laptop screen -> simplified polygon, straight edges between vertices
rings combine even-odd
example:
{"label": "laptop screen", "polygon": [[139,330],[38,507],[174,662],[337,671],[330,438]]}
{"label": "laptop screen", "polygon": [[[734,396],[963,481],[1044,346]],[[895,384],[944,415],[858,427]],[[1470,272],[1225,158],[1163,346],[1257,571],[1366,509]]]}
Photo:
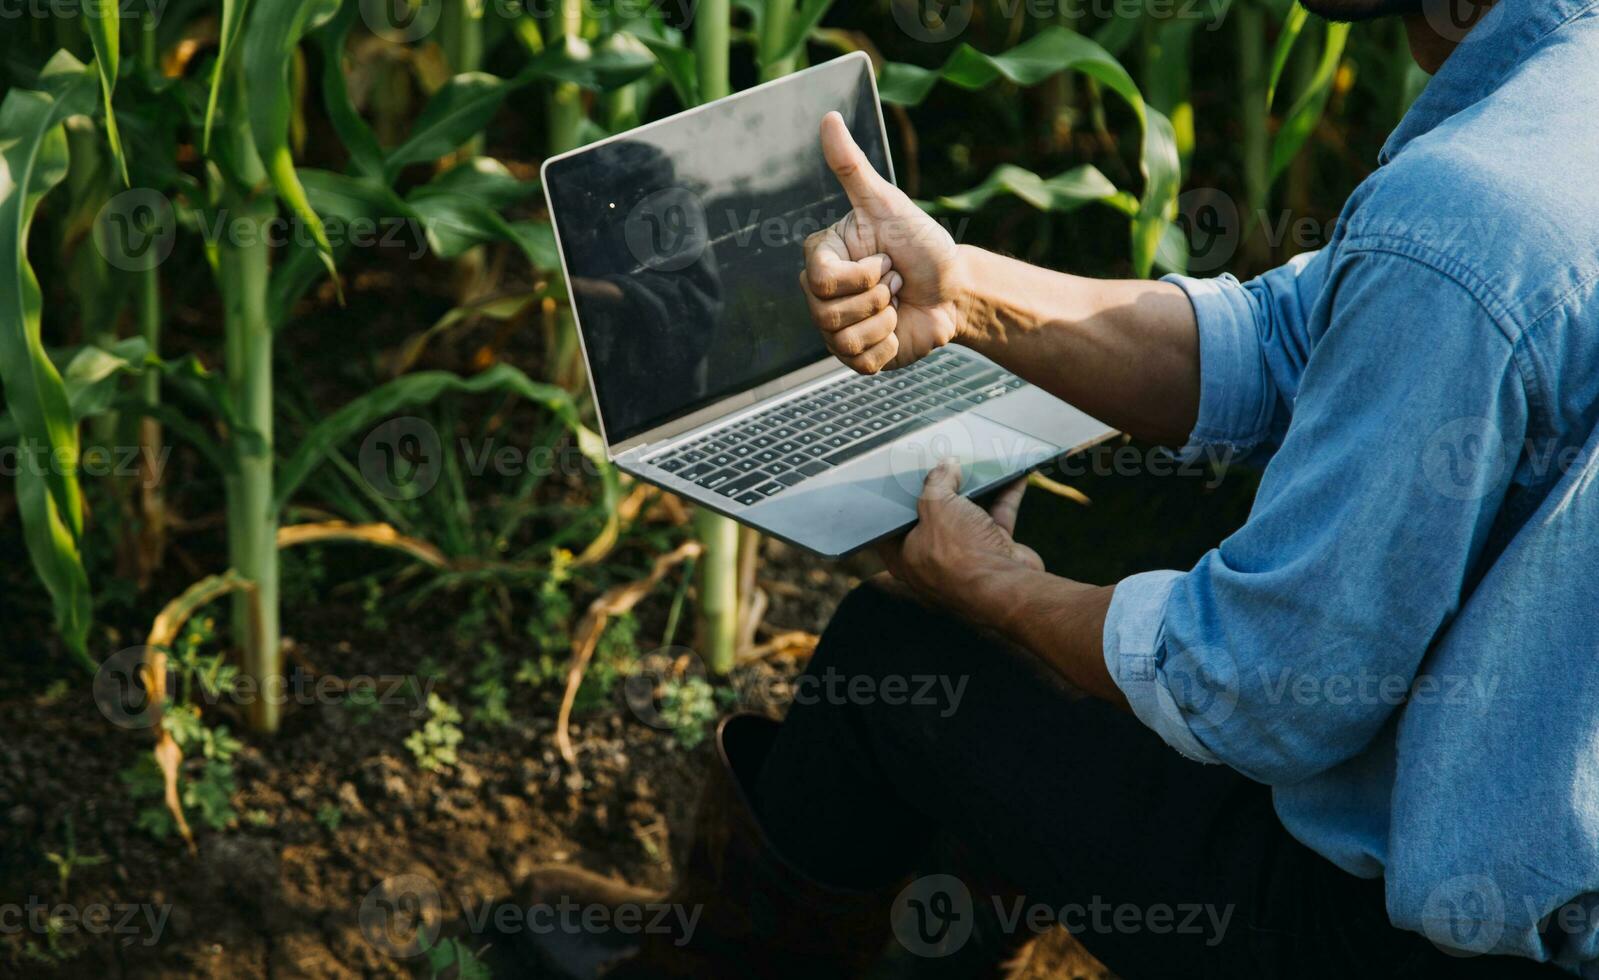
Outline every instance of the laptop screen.
{"label": "laptop screen", "polygon": [[617,444],[704,406],[807,366],[827,355],[799,284],[805,238],[846,216],[849,202],[824,161],[817,134],[825,113],[838,110],[879,172],[892,173],[868,58],[850,56],[771,85],[653,124],[550,163],[544,175],[607,439]]}

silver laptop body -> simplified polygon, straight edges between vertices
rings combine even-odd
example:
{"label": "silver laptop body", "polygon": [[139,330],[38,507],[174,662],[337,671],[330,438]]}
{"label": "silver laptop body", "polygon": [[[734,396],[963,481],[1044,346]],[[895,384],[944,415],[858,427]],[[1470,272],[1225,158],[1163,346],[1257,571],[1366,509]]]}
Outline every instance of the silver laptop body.
{"label": "silver laptop body", "polygon": [[799,286],[805,237],[842,219],[850,205],[822,158],[818,136],[821,118],[836,109],[881,174],[894,178],[871,60],[863,53],[847,56],[550,159],[543,168],[543,181],[608,456],[623,471],[822,557],[840,557],[912,526],[925,473],[940,459],[953,455],[963,462],[962,492],[975,497],[1050,460],[1113,436],[1113,430],[965,348],[952,345],[907,368],[862,378],[826,353]]}

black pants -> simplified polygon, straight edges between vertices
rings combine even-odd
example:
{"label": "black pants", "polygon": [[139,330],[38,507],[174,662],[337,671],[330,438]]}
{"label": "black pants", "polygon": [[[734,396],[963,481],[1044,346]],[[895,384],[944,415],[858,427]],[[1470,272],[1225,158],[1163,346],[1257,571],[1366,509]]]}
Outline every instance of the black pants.
{"label": "black pants", "polygon": [[[1225,767],[1200,765],[1183,758],[1132,717],[1095,700],[1076,698],[1032,657],[897,593],[867,584],[846,599],[828,628],[756,784],[760,815],[779,851],[814,877],[843,887],[874,887],[908,876],[957,872],[981,917],[994,901],[979,881],[1000,879],[1026,895],[1025,916],[1014,926],[1015,901],[999,898],[1000,928],[1028,931],[1057,920],[1123,980],[1182,977],[1270,978],[1485,977],[1562,976],[1554,967],[1500,957],[1459,958],[1439,951],[1425,937],[1393,928],[1385,913],[1382,882],[1354,878],[1291,838],[1275,815],[1269,790]],[[949,898],[928,895],[919,913],[949,914]],[[967,863],[941,866],[947,840],[955,840]],[[949,879],[925,879],[935,891]]]}

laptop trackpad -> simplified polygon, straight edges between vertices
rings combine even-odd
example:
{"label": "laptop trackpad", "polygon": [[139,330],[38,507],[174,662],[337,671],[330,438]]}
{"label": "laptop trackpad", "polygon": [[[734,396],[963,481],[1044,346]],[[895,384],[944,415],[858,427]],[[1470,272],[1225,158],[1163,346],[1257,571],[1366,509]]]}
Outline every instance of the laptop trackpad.
{"label": "laptop trackpad", "polygon": [[915,433],[840,469],[838,475],[854,485],[872,490],[882,497],[915,509],[928,473],[940,460],[953,457],[962,463],[961,491],[969,495],[986,490],[1011,477],[1017,476],[1060,453],[1058,447],[970,412]]}

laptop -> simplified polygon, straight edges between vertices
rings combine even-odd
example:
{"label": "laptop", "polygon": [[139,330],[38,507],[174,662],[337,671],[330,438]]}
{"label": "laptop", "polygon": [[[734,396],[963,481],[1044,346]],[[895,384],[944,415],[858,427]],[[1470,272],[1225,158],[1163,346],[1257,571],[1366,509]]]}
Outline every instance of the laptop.
{"label": "laptop", "polygon": [[823,159],[818,132],[826,112],[838,110],[880,174],[894,176],[872,63],[862,52],[837,59],[550,159],[543,167],[543,181],[607,453],[620,470],[819,556],[841,557],[912,526],[926,472],[950,455],[963,463],[962,493],[977,497],[1056,457],[1113,436],[1112,429],[963,347],[951,345],[908,367],[861,377],[828,354],[799,285],[805,238],[848,215],[851,205]]}

